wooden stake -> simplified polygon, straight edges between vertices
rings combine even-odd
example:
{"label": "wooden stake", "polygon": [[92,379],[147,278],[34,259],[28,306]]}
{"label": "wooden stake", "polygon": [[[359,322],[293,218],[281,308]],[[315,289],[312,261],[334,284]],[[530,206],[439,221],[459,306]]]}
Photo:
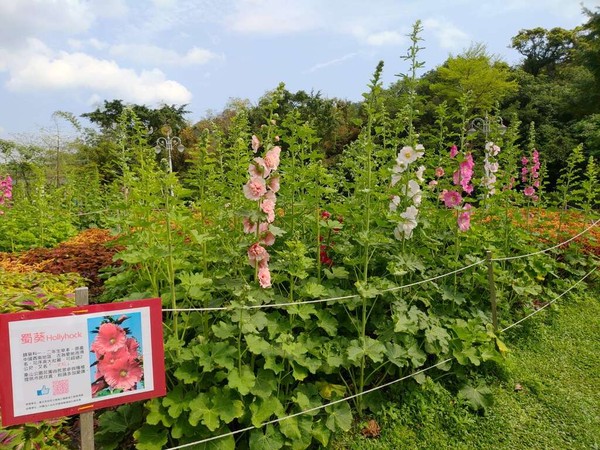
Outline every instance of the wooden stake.
{"label": "wooden stake", "polygon": [[487,250],[486,253],[486,260],[488,268],[488,285],[490,296],[492,317],[493,329],[496,334],[498,329],[497,308],[497,302],[493,268],[492,255],[491,251]]}
{"label": "wooden stake", "polygon": [[[94,450],[94,428],[93,424],[94,418],[94,414],[92,410],[91,412],[87,412],[79,414],[80,420],[80,428],[81,450]],[[81,287],[75,289],[75,300],[77,306],[89,305],[88,288],[86,287]]]}

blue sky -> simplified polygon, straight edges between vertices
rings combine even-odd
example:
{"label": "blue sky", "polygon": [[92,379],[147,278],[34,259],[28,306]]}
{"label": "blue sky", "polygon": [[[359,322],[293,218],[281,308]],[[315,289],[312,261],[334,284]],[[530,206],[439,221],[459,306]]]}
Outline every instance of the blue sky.
{"label": "blue sky", "polygon": [[[580,0],[291,0],[0,0],[0,138],[17,139],[24,134],[32,135],[52,126],[52,112],[59,110],[79,114],[93,110],[105,100],[117,99],[154,107],[162,104],[188,104],[190,122],[195,122],[211,111],[221,111],[231,98],[243,98],[255,103],[260,96],[283,80],[289,90],[321,91],[324,96],[358,100],[379,60],[385,60],[384,79],[386,85],[394,80],[394,74],[405,71],[408,65],[400,59],[409,44],[406,35],[417,18],[423,22],[425,71],[439,65],[451,54],[458,54],[474,42],[486,43],[489,51],[512,63],[519,61],[519,54],[508,48],[511,38],[521,29],[539,26],[571,28],[585,21]],[[591,10],[600,5],[600,0],[582,0]]]}

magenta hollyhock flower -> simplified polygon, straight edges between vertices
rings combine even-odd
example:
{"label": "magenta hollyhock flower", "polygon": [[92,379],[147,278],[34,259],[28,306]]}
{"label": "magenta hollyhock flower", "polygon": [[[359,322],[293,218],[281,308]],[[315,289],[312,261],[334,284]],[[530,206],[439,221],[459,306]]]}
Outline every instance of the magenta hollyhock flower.
{"label": "magenta hollyhock flower", "polygon": [[264,247],[263,247],[258,243],[253,243],[249,248],[247,252],[249,260],[249,262],[252,267],[255,267],[257,263],[259,264],[264,261],[264,263],[268,262],[270,256]]}
{"label": "magenta hollyhock flower", "polygon": [[444,190],[441,195],[444,202],[445,206],[449,208],[453,208],[459,205],[462,201],[462,197],[460,193],[456,191],[448,191]]}
{"label": "magenta hollyhock flower", "polygon": [[258,275],[258,279],[259,283],[262,288],[267,288],[271,287],[271,277],[270,272],[268,266],[266,264],[259,266]]}
{"label": "magenta hollyhock flower", "polygon": [[243,188],[244,194],[247,199],[252,200],[258,200],[267,192],[264,178],[257,176],[253,176]]}
{"label": "magenta hollyhock flower", "polygon": [[141,381],[143,375],[143,371],[138,361],[126,361],[121,364],[112,367],[104,373],[104,379],[111,389],[121,389],[124,391],[132,390],[138,382]]}
{"label": "magenta hollyhock flower", "polygon": [[277,170],[278,166],[280,162],[280,155],[281,149],[279,146],[275,146],[268,151],[265,155],[264,160],[267,167],[271,170]]}
{"label": "magenta hollyhock flower", "polygon": [[258,150],[260,146],[260,142],[257,136],[256,135],[252,135],[251,142],[252,149],[255,154]]}
{"label": "magenta hollyhock flower", "polygon": [[458,154],[458,149],[456,145],[452,145],[450,149],[450,157],[453,158]]}
{"label": "magenta hollyhock flower", "polygon": [[532,197],[535,193],[535,189],[531,186],[527,186],[523,191],[525,196]]}
{"label": "magenta hollyhock flower", "polygon": [[103,355],[108,352],[112,352],[117,350],[124,346],[126,342],[126,334],[123,328],[111,323],[104,323],[99,328],[97,336],[92,344],[91,349],[93,351],[98,355]]}

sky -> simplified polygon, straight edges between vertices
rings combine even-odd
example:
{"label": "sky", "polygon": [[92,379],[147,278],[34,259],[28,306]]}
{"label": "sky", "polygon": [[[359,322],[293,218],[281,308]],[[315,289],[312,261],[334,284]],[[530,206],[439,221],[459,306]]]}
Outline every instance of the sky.
{"label": "sky", "polygon": [[[101,106],[105,100],[122,99],[125,103],[144,104],[150,107],[187,104],[191,124],[223,109],[231,99],[247,99],[254,104],[267,91],[284,82],[289,91],[320,92],[323,97],[359,100],[379,60],[384,60],[383,82],[388,85],[409,68],[402,58],[410,44],[407,36],[417,19],[423,23],[421,60],[426,62],[422,72],[439,66],[451,55],[459,54],[473,43],[485,43],[489,52],[512,64],[520,61],[520,54],[509,48],[510,40],[520,29],[560,27],[570,29],[586,21],[581,5],[593,10],[600,5],[600,0],[232,0],[0,0],[0,138],[16,140],[57,126],[52,116],[55,111],[66,111],[78,116]],[[83,118],[83,126],[91,125]]]}

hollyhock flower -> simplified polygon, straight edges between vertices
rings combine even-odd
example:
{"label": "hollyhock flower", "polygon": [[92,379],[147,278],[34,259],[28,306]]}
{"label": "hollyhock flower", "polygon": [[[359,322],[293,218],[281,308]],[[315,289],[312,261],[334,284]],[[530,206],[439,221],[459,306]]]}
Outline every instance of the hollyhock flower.
{"label": "hollyhock flower", "polygon": [[127,338],[126,343],[126,347],[129,352],[131,358],[134,358],[138,356],[138,354],[139,344],[137,340],[133,338]]}
{"label": "hollyhock flower", "polygon": [[522,165],[526,166],[527,165],[529,161],[527,157],[523,156],[521,159],[521,161]]}
{"label": "hollyhock flower", "polygon": [[104,373],[104,379],[111,389],[119,389],[126,391],[133,389],[138,382],[141,381],[143,375],[143,371],[140,365],[137,361],[130,361],[110,368],[109,370]]}
{"label": "hollyhock flower", "polygon": [[263,212],[267,214],[267,221],[268,223],[272,223],[274,221],[275,217],[275,201],[271,199],[264,199],[261,203],[260,207]]}
{"label": "hollyhock flower", "polygon": [[258,177],[267,178],[272,170],[267,167],[266,163],[262,157],[258,157],[254,158],[254,162],[249,165],[248,171],[251,177]]}
{"label": "hollyhock flower", "polygon": [[104,323],[99,327],[97,336],[92,344],[91,349],[93,351],[98,355],[103,355],[108,352],[113,352],[123,347],[126,342],[126,334],[123,328],[111,323]]}
{"label": "hollyhock flower", "polygon": [[408,185],[402,187],[402,192],[407,198],[412,199],[413,204],[419,206],[421,202],[422,197],[422,193],[419,184],[414,180],[409,180]]}
{"label": "hollyhock flower", "polygon": [[392,196],[389,206],[389,210],[394,213],[397,209],[400,203],[400,197],[396,195]]}
{"label": "hollyhock flower", "polygon": [[278,166],[280,162],[280,155],[281,149],[279,146],[275,146],[266,153],[264,159],[266,166],[271,170],[277,170]]}
{"label": "hollyhock flower", "polygon": [[523,194],[529,197],[533,197],[535,193],[535,189],[532,186],[528,186],[524,189]]}
{"label": "hollyhock flower", "polygon": [[538,179],[536,179],[533,184],[533,187],[538,188],[540,187],[540,180]]}
{"label": "hollyhock flower", "polygon": [[458,154],[458,149],[456,145],[452,145],[450,149],[450,157],[453,158]]}
{"label": "hollyhock flower", "polygon": [[425,166],[421,165],[421,167],[420,165],[415,173],[416,178],[420,181],[418,182],[423,182],[424,180],[424,179],[423,175],[425,170]]}
{"label": "hollyhock flower", "polygon": [[396,185],[399,180],[401,179],[401,175],[400,174],[404,172],[407,168],[407,164],[403,163],[398,163],[392,167],[392,178],[391,182],[392,186]]}
{"label": "hollyhock flower", "polygon": [[104,388],[108,387],[102,375],[97,369],[95,377],[97,379],[93,382],[91,384],[92,397],[93,397]]}
{"label": "hollyhock flower", "polygon": [[259,264],[262,262],[267,263],[270,257],[270,256],[264,247],[262,247],[259,243],[255,243],[250,246],[247,253],[248,253],[249,262],[252,267],[255,267],[257,263]]}
{"label": "hollyhock flower", "polygon": [[132,358],[129,350],[125,344],[124,346],[120,348],[115,351],[106,352],[102,357],[98,359],[98,370],[103,373],[116,365],[120,366],[127,363],[131,360],[135,359],[135,357]]}
{"label": "hollyhock flower", "polygon": [[255,154],[258,150],[260,146],[260,142],[257,136],[253,135],[252,136],[252,145],[252,149]]}
{"label": "hollyhock flower", "polygon": [[267,246],[271,246],[274,244],[275,240],[275,235],[271,232],[270,231],[266,231],[261,237],[261,243]]}
{"label": "hollyhock flower", "polygon": [[325,220],[327,220],[331,217],[331,213],[325,210],[324,209],[321,213],[321,217]]}
{"label": "hollyhock flower", "polygon": [[498,155],[500,151],[500,147],[496,145],[492,142],[487,142],[485,146],[485,148],[486,152],[492,156],[496,156]]}
{"label": "hollyhock flower", "polygon": [[462,197],[460,193],[456,191],[448,191],[444,190],[441,195],[444,202],[445,206],[449,208],[453,208],[459,205],[462,201]]}
{"label": "hollyhock flower", "polygon": [[257,176],[253,176],[243,188],[244,194],[247,199],[252,200],[258,200],[267,192],[264,178]]}
{"label": "hollyhock flower", "polygon": [[275,175],[277,176],[271,176],[267,182],[267,186],[273,193],[277,193],[279,191],[280,187],[280,179],[279,175]]}
{"label": "hollyhock flower", "polygon": [[438,185],[438,181],[436,180],[432,180],[427,184],[431,187],[434,187]]}
{"label": "hollyhock flower", "polygon": [[471,206],[470,204],[466,204],[463,211],[459,213],[457,221],[458,221],[458,227],[460,231],[464,232],[470,229]]}
{"label": "hollyhock flower", "polygon": [[259,266],[258,274],[258,278],[259,284],[262,288],[266,288],[271,287],[271,277],[270,272],[268,266],[264,265],[260,267]]}
{"label": "hollyhock flower", "polygon": [[443,168],[441,167],[437,167],[435,170],[435,176],[438,178],[442,177],[444,174],[445,173]]}
{"label": "hollyhock flower", "polygon": [[415,161],[419,158],[423,156],[423,151],[418,151],[423,149],[423,145],[417,145],[415,150],[410,146],[404,146],[398,154],[396,161],[398,165],[405,167]]}

